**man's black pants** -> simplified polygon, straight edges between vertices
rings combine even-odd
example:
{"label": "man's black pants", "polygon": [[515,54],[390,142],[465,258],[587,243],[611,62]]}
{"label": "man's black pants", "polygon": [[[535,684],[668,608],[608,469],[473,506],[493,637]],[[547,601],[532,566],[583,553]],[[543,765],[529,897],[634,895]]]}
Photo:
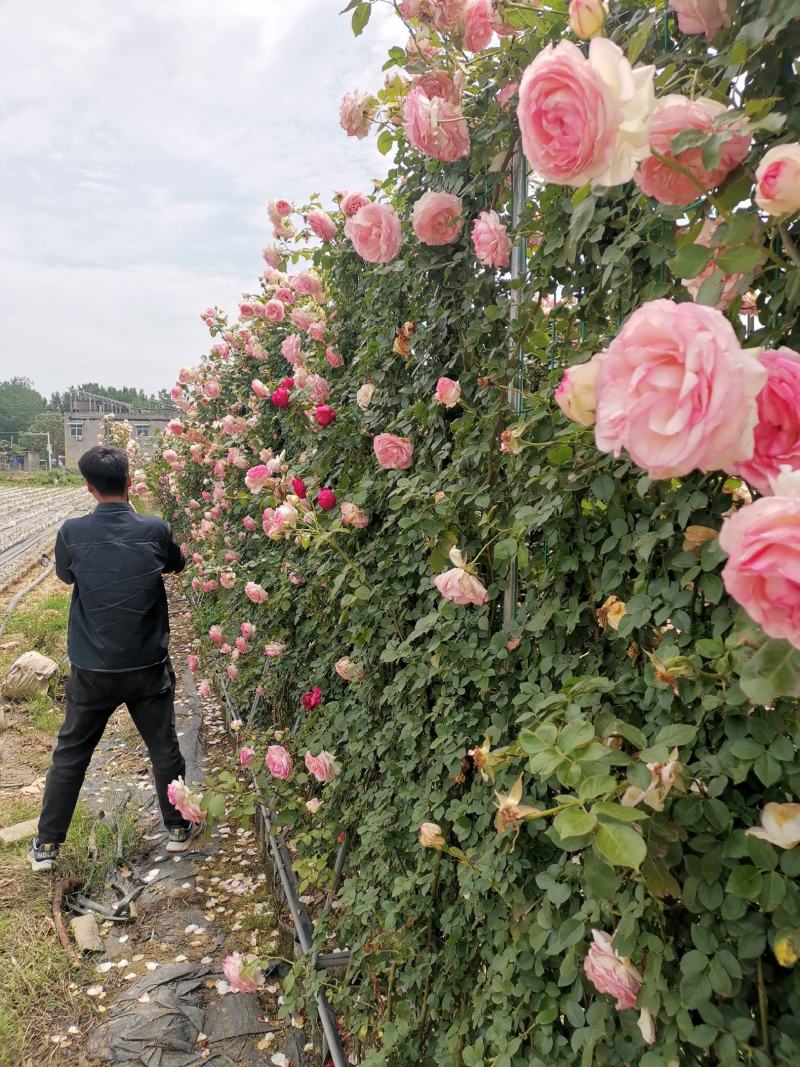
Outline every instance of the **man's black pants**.
{"label": "man's black pants", "polygon": [[157,794],[164,822],[167,827],[188,825],[167,798],[167,787],[172,780],[185,774],[185,763],[180,751],[175,726],[174,706],[175,676],[168,659],[164,664],[123,672],[101,672],[72,668],[66,687],[66,715],[58,736],[51,767],[47,777],[39,823],[38,838],[41,843],[62,843],[65,839],[91,757],[103,734],[110,716],[120,704],[125,703],[150,755]]}

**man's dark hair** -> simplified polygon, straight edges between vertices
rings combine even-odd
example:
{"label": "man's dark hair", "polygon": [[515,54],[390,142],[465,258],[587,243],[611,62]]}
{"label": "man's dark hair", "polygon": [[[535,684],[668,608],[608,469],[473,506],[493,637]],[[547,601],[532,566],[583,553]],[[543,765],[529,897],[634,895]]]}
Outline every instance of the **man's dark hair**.
{"label": "man's dark hair", "polygon": [[115,447],[96,446],[83,453],[78,462],[79,469],[86,482],[102,496],[124,496],[128,485],[129,469],[128,457],[125,451]]}

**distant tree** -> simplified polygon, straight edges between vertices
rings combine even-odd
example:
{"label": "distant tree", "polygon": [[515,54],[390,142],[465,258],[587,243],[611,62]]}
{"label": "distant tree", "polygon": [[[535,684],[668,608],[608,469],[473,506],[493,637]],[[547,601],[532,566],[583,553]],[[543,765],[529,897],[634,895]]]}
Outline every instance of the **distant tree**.
{"label": "distant tree", "polygon": [[51,447],[54,456],[63,455],[65,451],[64,418],[61,411],[46,410],[37,414],[24,434],[20,435],[20,444],[25,449],[36,449],[44,454],[46,450],[46,439],[40,436],[33,436],[33,434],[50,433]]}
{"label": "distant tree", "polygon": [[45,398],[37,392],[28,378],[16,377],[0,383],[0,438],[13,433],[18,433],[28,428],[36,415],[45,410],[46,404]]}
{"label": "distant tree", "polygon": [[140,407],[145,408],[172,406],[172,400],[169,393],[166,389],[150,394],[139,388],[128,386],[117,387],[105,385],[95,382],[85,382],[62,393],[56,392],[52,393],[48,406],[52,410],[68,411],[70,406],[70,391],[75,390],[82,390],[88,393]]}

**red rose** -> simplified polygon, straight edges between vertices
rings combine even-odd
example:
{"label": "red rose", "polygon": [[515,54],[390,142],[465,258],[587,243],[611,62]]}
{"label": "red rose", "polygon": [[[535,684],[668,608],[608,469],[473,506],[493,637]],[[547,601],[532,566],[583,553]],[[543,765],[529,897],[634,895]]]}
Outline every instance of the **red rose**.
{"label": "red rose", "polygon": [[336,498],[334,492],[328,488],[322,488],[317,497],[317,504],[324,510],[329,510],[336,506]]}
{"label": "red rose", "polygon": [[315,406],[314,415],[315,419],[320,426],[326,427],[334,422],[336,418],[336,413],[333,407],[327,404],[319,404]]}
{"label": "red rose", "polygon": [[293,491],[300,499],[306,499],[307,493],[304,483],[300,478],[295,477],[291,479],[291,483]]}
{"label": "red rose", "polygon": [[319,687],[315,687],[314,689],[303,694],[301,698],[301,705],[307,710],[311,710],[322,704],[322,695]]}
{"label": "red rose", "polygon": [[283,380],[280,384],[279,388],[285,390],[290,391],[295,388],[295,379],[291,377]]}
{"label": "red rose", "polygon": [[271,402],[274,406],[285,409],[288,408],[290,399],[289,391],[282,387],[278,387],[271,395]]}

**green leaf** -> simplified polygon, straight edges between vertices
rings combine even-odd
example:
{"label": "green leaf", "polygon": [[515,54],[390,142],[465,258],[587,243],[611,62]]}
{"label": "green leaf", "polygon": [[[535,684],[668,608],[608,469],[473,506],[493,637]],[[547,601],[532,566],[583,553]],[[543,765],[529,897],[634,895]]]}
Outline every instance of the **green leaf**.
{"label": "green leaf", "polygon": [[596,736],[592,723],[579,719],[570,723],[560,731],[557,743],[562,752],[569,754],[576,749],[589,743]]}
{"label": "green leaf", "polygon": [[721,156],[721,151],[723,140],[719,134],[713,133],[708,136],[703,146],[702,151],[702,159],[703,165],[707,170],[712,171],[719,165]]}
{"label": "green leaf", "polygon": [[359,36],[363,31],[369,21],[372,8],[370,3],[366,2],[360,2],[355,8],[351,20],[352,29],[355,36]]}
{"label": "green leaf", "polygon": [[729,750],[737,759],[749,761],[754,760],[763,754],[764,750],[762,745],[747,737],[743,737],[732,741],[729,746]]}
{"label": "green leaf", "polygon": [[709,135],[707,131],[691,128],[682,131],[673,137],[670,146],[670,150],[673,156],[678,156],[684,151],[689,148],[698,147],[704,144]]}
{"label": "green leaf", "polygon": [[391,131],[387,129],[383,129],[378,136],[376,142],[378,150],[382,155],[386,155],[392,148],[394,144],[394,137]]}
{"label": "green leaf", "polygon": [[616,788],[617,782],[613,776],[605,774],[596,774],[589,776],[581,782],[578,788],[579,796],[583,799],[592,799]]}
{"label": "green leaf", "polygon": [[748,53],[748,44],[746,40],[740,39],[733,43],[728,54],[728,59],[731,65],[739,65],[743,63],[747,57]]}
{"label": "green leaf", "polygon": [[627,54],[627,58],[631,65],[635,63],[645,46],[655,22],[655,13],[650,13],[630,36],[628,43]]}
{"label": "green leaf", "polygon": [[553,819],[553,826],[562,839],[582,836],[591,832],[594,828],[597,822],[595,815],[576,807],[561,812]]}
{"label": "green leaf", "polygon": [[720,255],[717,260],[718,265],[726,274],[733,274],[737,273],[746,274],[754,270],[763,259],[764,253],[762,248],[749,245],[742,245]]}
{"label": "green leaf", "polygon": [[716,307],[722,295],[725,279],[723,272],[716,267],[710,276],[705,279],[701,284],[696,297],[696,303],[706,306]]}
{"label": "green leaf", "polygon": [[641,836],[631,827],[615,822],[600,822],[597,826],[594,836],[594,843],[599,852],[613,864],[634,869],[638,869],[646,857],[647,851],[645,843]]}
{"label": "green leaf", "polygon": [[800,697],[800,650],[796,649],[785,640],[769,639],[752,655],[741,672],[740,683],[742,689],[750,700],[755,704],[770,705],[780,696]]}
{"label": "green leaf", "polygon": [[610,802],[599,802],[594,805],[592,809],[596,814],[608,819],[612,819],[619,822],[629,823],[643,821],[648,818],[647,813],[639,810],[639,809]]}
{"label": "green leaf", "polygon": [[218,819],[223,817],[225,813],[226,803],[226,799],[224,795],[220,794],[206,794],[203,798],[201,806],[212,819]]}
{"label": "green leaf", "polygon": [[656,736],[653,744],[662,744],[670,748],[691,744],[697,737],[698,727],[687,724],[674,724],[662,728]]}
{"label": "green leaf", "polygon": [[513,538],[508,537],[501,540],[494,546],[494,559],[499,561],[513,558],[516,554],[518,549],[518,542]]}
{"label": "green leaf", "polygon": [[666,262],[673,274],[680,278],[691,279],[699,275],[707,266],[713,254],[713,249],[698,244],[688,244],[680,247],[675,256]]}
{"label": "green leaf", "polygon": [[762,876],[760,871],[750,865],[744,864],[739,866],[732,872],[727,885],[727,891],[733,895],[743,899],[754,899],[758,897],[762,886]]}

